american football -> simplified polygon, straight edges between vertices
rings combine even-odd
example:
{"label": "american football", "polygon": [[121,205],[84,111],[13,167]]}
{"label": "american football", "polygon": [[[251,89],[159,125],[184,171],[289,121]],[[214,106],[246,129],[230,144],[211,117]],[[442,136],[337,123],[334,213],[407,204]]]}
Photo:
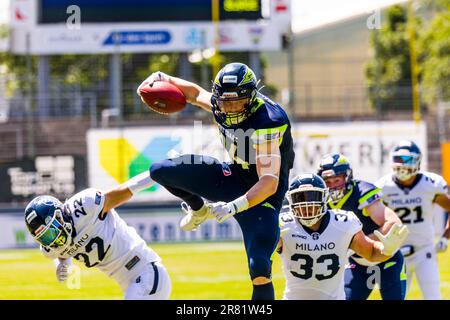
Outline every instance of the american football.
{"label": "american football", "polygon": [[159,113],[164,114],[169,114],[177,112],[185,108],[186,104],[186,99],[184,95],[181,90],[174,85],[168,82],[162,81],[157,81],[151,86],[145,86],[140,89],[140,94],[143,101],[153,110]]}

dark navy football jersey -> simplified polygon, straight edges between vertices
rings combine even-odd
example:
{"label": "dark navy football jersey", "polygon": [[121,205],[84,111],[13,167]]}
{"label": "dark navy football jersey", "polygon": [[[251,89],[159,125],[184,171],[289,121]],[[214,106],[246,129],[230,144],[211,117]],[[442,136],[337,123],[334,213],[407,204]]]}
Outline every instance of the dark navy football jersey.
{"label": "dark navy football jersey", "polygon": [[381,201],[381,190],[371,183],[359,180],[353,180],[353,188],[349,191],[346,194],[338,203],[334,205],[330,201],[328,204],[330,208],[354,212],[361,222],[363,226],[362,231],[367,235],[372,233],[380,227],[371,219],[370,215],[366,212],[365,208],[377,201]]}
{"label": "dark navy football jersey", "polygon": [[[279,182],[277,192],[267,200],[274,199],[273,205],[280,207],[289,185],[289,172],[293,166],[295,155],[293,147],[293,141],[291,133],[291,125],[287,115],[280,105],[260,93],[259,92],[252,106],[252,114],[244,121],[237,126],[230,128],[225,125],[217,115],[213,113],[218,127],[223,145],[228,152],[233,162],[233,167],[234,171],[245,186],[249,189],[259,180],[256,168],[256,145],[275,140],[280,141],[281,164]],[[212,103],[214,103],[214,97],[212,97]]]}

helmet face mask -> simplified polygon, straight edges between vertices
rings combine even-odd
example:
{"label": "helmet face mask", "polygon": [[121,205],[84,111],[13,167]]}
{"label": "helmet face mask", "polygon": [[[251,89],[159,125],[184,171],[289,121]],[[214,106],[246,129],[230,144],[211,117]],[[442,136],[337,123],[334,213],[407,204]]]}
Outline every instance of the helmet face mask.
{"label": "helmet face mask", "polygon": [[308,175],[313,178],[306,178],[302,175],[295,179],[288,191],[286,196],[289,202],[292,213],[297,220],[303,225],[307,227],[311,227],[317,223],[327,211],[327,204],[329,193],[324,181],[318,175]]}
{"label": "helmet face mask", "polygon": [[25,219],[27,227],[36,242],[43,246],[48,248],[51,250],[60,250],[65,248],[71,244],[73,227],[71,222],[65,217],[63,205],[56,198],[48,196],[42,196],[34,199],[30,202],[25,211]]}
{"label": "helmet face mask", "polygon": [[213,103],[213,112],[223,125],[230,127],[236,126],[245,121],[251,114],[252,103],[257,93],[257,81],[254,73],[247,65],[240,63],[230,63],[220,70],[215,79],[212,90],[215,103]]}
{"label": "helmet face mask", "polygon": [[415,177],[419,172],[420,168],[421,154],[420,150],[414,142],[406,140],[407,141],[401,141],[394,149],[391,154],[392,168],[394,177],[400,182],[404,182],[409,180]]}
{"label": "helmet face mask", "polygon": [[[322,158],[319,166],[318,173],[325,181],[329,188],[330,196],[330,200],[335,204],[339,202],[352,187],[353,177],[353,172],[348,161],[343,155],[335,153],[326,155]],[[338,178],[342,179],[341,183]]]}

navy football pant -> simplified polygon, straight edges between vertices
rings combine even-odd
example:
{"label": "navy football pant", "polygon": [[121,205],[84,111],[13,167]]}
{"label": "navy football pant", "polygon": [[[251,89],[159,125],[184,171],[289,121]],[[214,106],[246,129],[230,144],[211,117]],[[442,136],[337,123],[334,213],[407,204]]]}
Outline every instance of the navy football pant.
{"label": "navy football pant", "polygon": [[[150,168],[151,179],[165,187],[168,191],[184,200],[192,209],[197,210],[203,205],[202,197],[213,202],[223,201],[229,202],[246,193],[251,188],[247,186],[233,172],[234,164],[225,164],[212,157],[195,155],[182,155],[182,156],[152,164]],[[271,256],[275,249],[279,239],[278,217],[280,208],[266,201],[234,216],[241,228],[247,255],[250,275],[252,279],[261,276],[271,278]]]}
{"label": "navy football pant", "polygon": [[363,266],[357,263],[351,258],[349,259],[350,264],[345,271],[345,292],[347,300],[366,300],[372,291],[374,283],[377,282],[380,289],[380,292],[383,300],[404,300],[406,293],[406,274],[404,258],[399,250],[396,254],[388,260],[375,266],[371,267]]}

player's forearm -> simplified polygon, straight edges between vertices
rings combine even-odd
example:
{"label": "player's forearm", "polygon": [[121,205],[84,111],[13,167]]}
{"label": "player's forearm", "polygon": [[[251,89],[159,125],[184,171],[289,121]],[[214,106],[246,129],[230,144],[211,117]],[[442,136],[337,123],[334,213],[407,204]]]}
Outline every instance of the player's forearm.
{"label": "player's forearm", "polygon": [[198,101],[201,94],[201,93],[206,90],[194,83],[183,79],[171,76],[169,76],[169,82],[173,84],[179,88],[183,93],[186,98],[186,101],[197,106],[202,107],[202,106]]}
{"label": "player's forearm", "polygon": [[133,194],[126,184],[122,184],[106,192],[106,199],[103,212],[104,211],[105,212],[115,208],[128,201],[133,195]]}
{"label": "player's forearm", "polygon": [[[388,232],[394,224],[398,224],[401,225],[402,223],[399,217],[390,208],[383,206],[385,208],[381,209],[383,211],[383,215],[379,215],[383,218],[378,219],[382,221],[373,221],[378,224],[382,223],[378,231],[383,234],[389,233]],[[378,238],[374,235],[376,234],[372,233],[366,236],[375,241],[378,241]],[[371,214],[372,220],[375,215]]]}
{"label": "player's forearm", "polygon": [[278,187],[278,179],[272,176],[263,176],[246,194],[247,199],[249,204],[249,208],[255,206],[259,204],[275,193]]}
{"label": "player's forearm", "polygon": [[382,242],[376,241],[372,241],[372,245],[370,249],[362,254],[359,254],[363,257],[369,261],[374,262],[382,262],[388,260],[390,257],[382,254],[383,246]]}

